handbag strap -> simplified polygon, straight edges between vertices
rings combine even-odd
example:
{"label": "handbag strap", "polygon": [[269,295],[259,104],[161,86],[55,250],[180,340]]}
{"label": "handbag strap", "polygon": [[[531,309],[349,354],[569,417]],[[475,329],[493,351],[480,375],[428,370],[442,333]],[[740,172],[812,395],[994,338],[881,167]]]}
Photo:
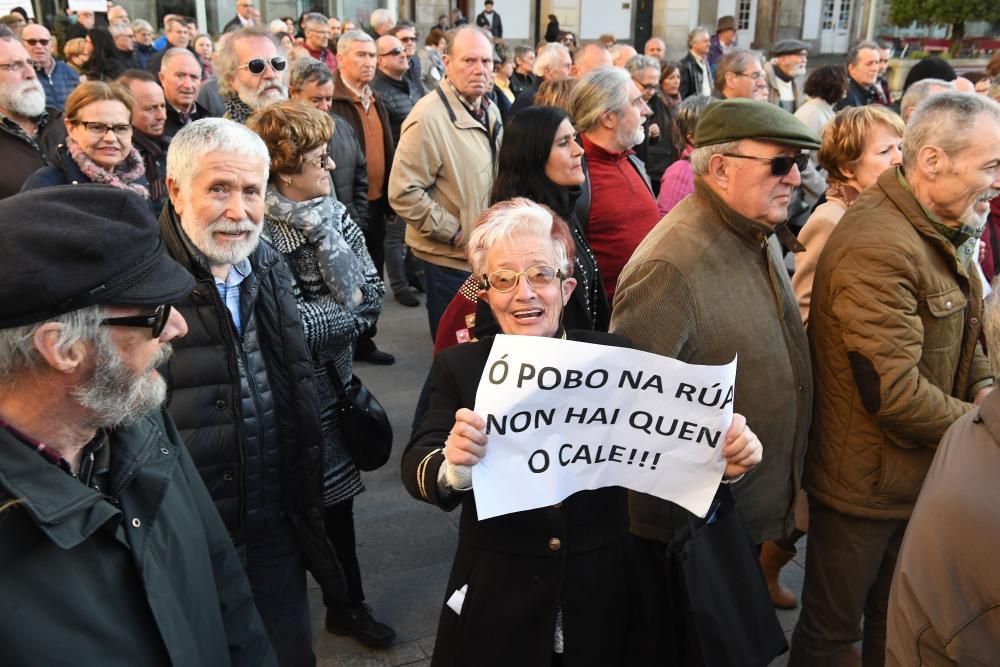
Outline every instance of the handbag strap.
{"label": "handbag strap", "polygon": [[326,370],[334,390],[338,398],[343,398],[346,394],[346,389],[340,377],[335,364],[330,363],[326,365]]}

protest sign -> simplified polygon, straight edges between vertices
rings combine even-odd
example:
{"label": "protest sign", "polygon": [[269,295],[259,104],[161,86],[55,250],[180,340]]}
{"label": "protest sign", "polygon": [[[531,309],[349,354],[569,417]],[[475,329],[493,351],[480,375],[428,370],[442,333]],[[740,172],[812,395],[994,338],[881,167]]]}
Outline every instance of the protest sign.
{"label": "protest sign", "polygon": [[725,366],[699,366],[636,350],[541,337],[497,335],[478,388],[475,411],[485,419],[488,442],[485,456],[471,469],[479,520],[558,503],[577,491],[618,485],[669,500],[704,518],[726,466],[721,453],[732,417],[736,360]]}

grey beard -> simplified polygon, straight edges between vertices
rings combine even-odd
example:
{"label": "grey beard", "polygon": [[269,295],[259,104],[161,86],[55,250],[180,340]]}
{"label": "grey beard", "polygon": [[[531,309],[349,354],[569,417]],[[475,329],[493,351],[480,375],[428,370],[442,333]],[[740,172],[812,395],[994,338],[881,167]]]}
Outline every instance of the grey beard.
{"label": "grey beard", "polygon": [[30,90],[18,91],[8,97],[5,93],[3,97],[8,99],[0,100],[0,106],[3,106],[13,113],[24,118],[36,118],[44,113],[46,100],[44,91],[38,83],[37,88],[31,88]]}

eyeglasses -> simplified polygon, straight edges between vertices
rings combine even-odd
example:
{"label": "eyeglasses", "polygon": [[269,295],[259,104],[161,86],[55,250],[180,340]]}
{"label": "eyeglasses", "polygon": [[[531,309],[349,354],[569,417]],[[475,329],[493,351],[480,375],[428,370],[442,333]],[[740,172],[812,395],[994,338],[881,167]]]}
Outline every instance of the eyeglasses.
{"label": "eyeglasses", "polygon": [[793,157],[787,156],[765,157],[736,154],[727,154],[725,156],[729,157],[769,162],[771,169],[771,174],[775,176],[785,176],[790,172],[793,166],[797,166],[800,172],[805,169],[808,163],[808,155],[802,154]]}
{"label": "eyeglasses", "polygon": [[152,328],[152,338],[158,338],[164,329],[170,317],[172,306],[168,304],[161,304],[151,313],[139,315],[107,318],[101,320],[101,325],[133,327],[138,328]]}
{"label": "eyeglasses", "polygon": [[742,73],[741,71],[735,75],[749,78],[756,82],[764,78],[764,73],[760,71],[756,71],[751,74]]}
{"label": "eyeglasses", "polygon": [[658,88],[657,84],[644,84],[637,81],[635,82],[645,91],[654,91]]}
{"label": "eyeglasses", "polygon": [[255,58],[240,66],[237,69],[247,68],[251,74],[258,75],[262,74],[269,63],[271,67],[275,72],[281,72],[286,68],[287,62],[285,58],[280,56],[275,56],[268,59],[262,58]]}
{"label": "eyeglasses", "polygon": [[412,37],[398,37],[399,40],[404,43],[409,43],[416,42],[417,38],[414,36]]}
{"label": "eyeglasses", "polygon": [[328,153],[324,153],[310,160],[305,160],[305,162],[320,169],[325,169],[333,164],[332,156]]}
{"label": "eyeglasses", "polygon": [[556,278],[562,279],[565,277],[563,273],[553,267],[545,265],[538,265],[529,268],[522,272],[505,269],[498,270],[489,275],[483,274],[483,280],[487,289],[491,288],[503,293],[509,292],[516,288],[520,277],[524,276],[532,288],[539,288],[548,285]]}
{"label": "eyeglasses", "polygon": [[109,130],[113,131],[116,136],[120,138],[128,137],[132,134],[133,128],[131,124],[120,124],[110,125],[100,122],[78,121],[70,121],[76,124],[84,127],[87,132],[96,138],[100,138],[105,136]]}
{"label": "eyeglasses", "polygon": [[25,39],[24,42],[31,46],[35,46],[39,45],[44,46],[48,46],[50,42],[50,39],[39,38],[37,39]]}
{"label": "eyeglasses", "polygon": [[403,48],[399,47],[395,47],[384,53],[378,55],[380,56],[396,56],[403,55],[405,52]]}
{"label": "eyeglasses", "polygon": [[29,58],[25,60],[18,60],[8,63],[0,63],[0,70],[11,72],[12,71],[20,71],[27,67],[28,68],[35,68],[38,63],[34,60]]}

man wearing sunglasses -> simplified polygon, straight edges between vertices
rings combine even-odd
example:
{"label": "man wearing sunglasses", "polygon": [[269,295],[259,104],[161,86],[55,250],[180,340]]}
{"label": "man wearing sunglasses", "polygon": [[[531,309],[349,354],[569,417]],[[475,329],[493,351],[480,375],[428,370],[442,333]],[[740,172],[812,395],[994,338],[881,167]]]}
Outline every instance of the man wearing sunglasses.
{"label": "man wearing sunglasses", "polygon": [[40,24],[29,24],[23,29],[21,39],[35,65],[36,74],[45,92],[46,106],[62,110],[67,96],[80,82],[79,74],[64,62],[54,58],[52,54],[52,36],[47,28]]}
{"label": "man wearing sunglasses", "polygon": [[[237,553],[172,419],[161,408],[167,388],[157,369],[171,354],[171,345],[187,333],[187,322],[170,304],[184,298],[195,286],[191,276],[165,253],[156,223],[142,198],[130,192],[97,184],[26,192],[0,202],[0,229],[5,245],[0,270],[0,570],[0,623],[4,629],[5,664],[59,664],[70,656],[80,664],[277,665]],[[55,637],[72,638],[71,646]]]}
{"label": "man wearing sunglasses", "polygon": [[223,44],[217,57],[216,75],[226,110],[226,117],[242,124],[252,112],[288,97],[287,83],[288,63],[271,33],[265,27],[250,27],[237,30]]}
{"label": "man wearing sunglasses", "polygon": [[183,128],[172,140],[167,158],[167,186],[170,200],[160,217],[161,233],[169,253],[195,276],[196,291],[175,303],[190,325],[190,334],[178,344],[164,371],[171,391],[167,406],[242,558],[258,608],[282,667],[315,665],[305,573],[307,567],[319,583],[329,606],[342,606],[345,588],[343,573],[325,536],[323,521],[321,430],[319,400],[313,379],[313,364],[293,295],[291,272],[273,247],[259,242],[270,159],[264,142],[247,128],[227,119],[205,118]]}
{"label": "man wearing sunglasses", "polygon": [[[790,197],[806,161],[802,151],[818,149],[821,139],[790,113],[767,103],[735,98],[710,105],[698,121],[691,158],[696,191],[678,204],[645,238],[621,273],[614,302],[611,330],[632,339],[641,349],[696,364],[725,364],[738,355],[734,410],[742,414],[766,447],[764,461],[754,472],[732,488],[748,530],[755,544],[789,535],[793,527],[793,506],[801,475],[812,409],[813,386],[808,344],[787,273],[778,236],[793,249],[802,248],[784,226]],[[686,524],[685,512],[673,504],[641,494],[632,494],[630,509],[632,529],[642,540],[648,560],[646,575],[657,577],[654,563],[662,563],[665,545],[672,540],[672,526]]]}

